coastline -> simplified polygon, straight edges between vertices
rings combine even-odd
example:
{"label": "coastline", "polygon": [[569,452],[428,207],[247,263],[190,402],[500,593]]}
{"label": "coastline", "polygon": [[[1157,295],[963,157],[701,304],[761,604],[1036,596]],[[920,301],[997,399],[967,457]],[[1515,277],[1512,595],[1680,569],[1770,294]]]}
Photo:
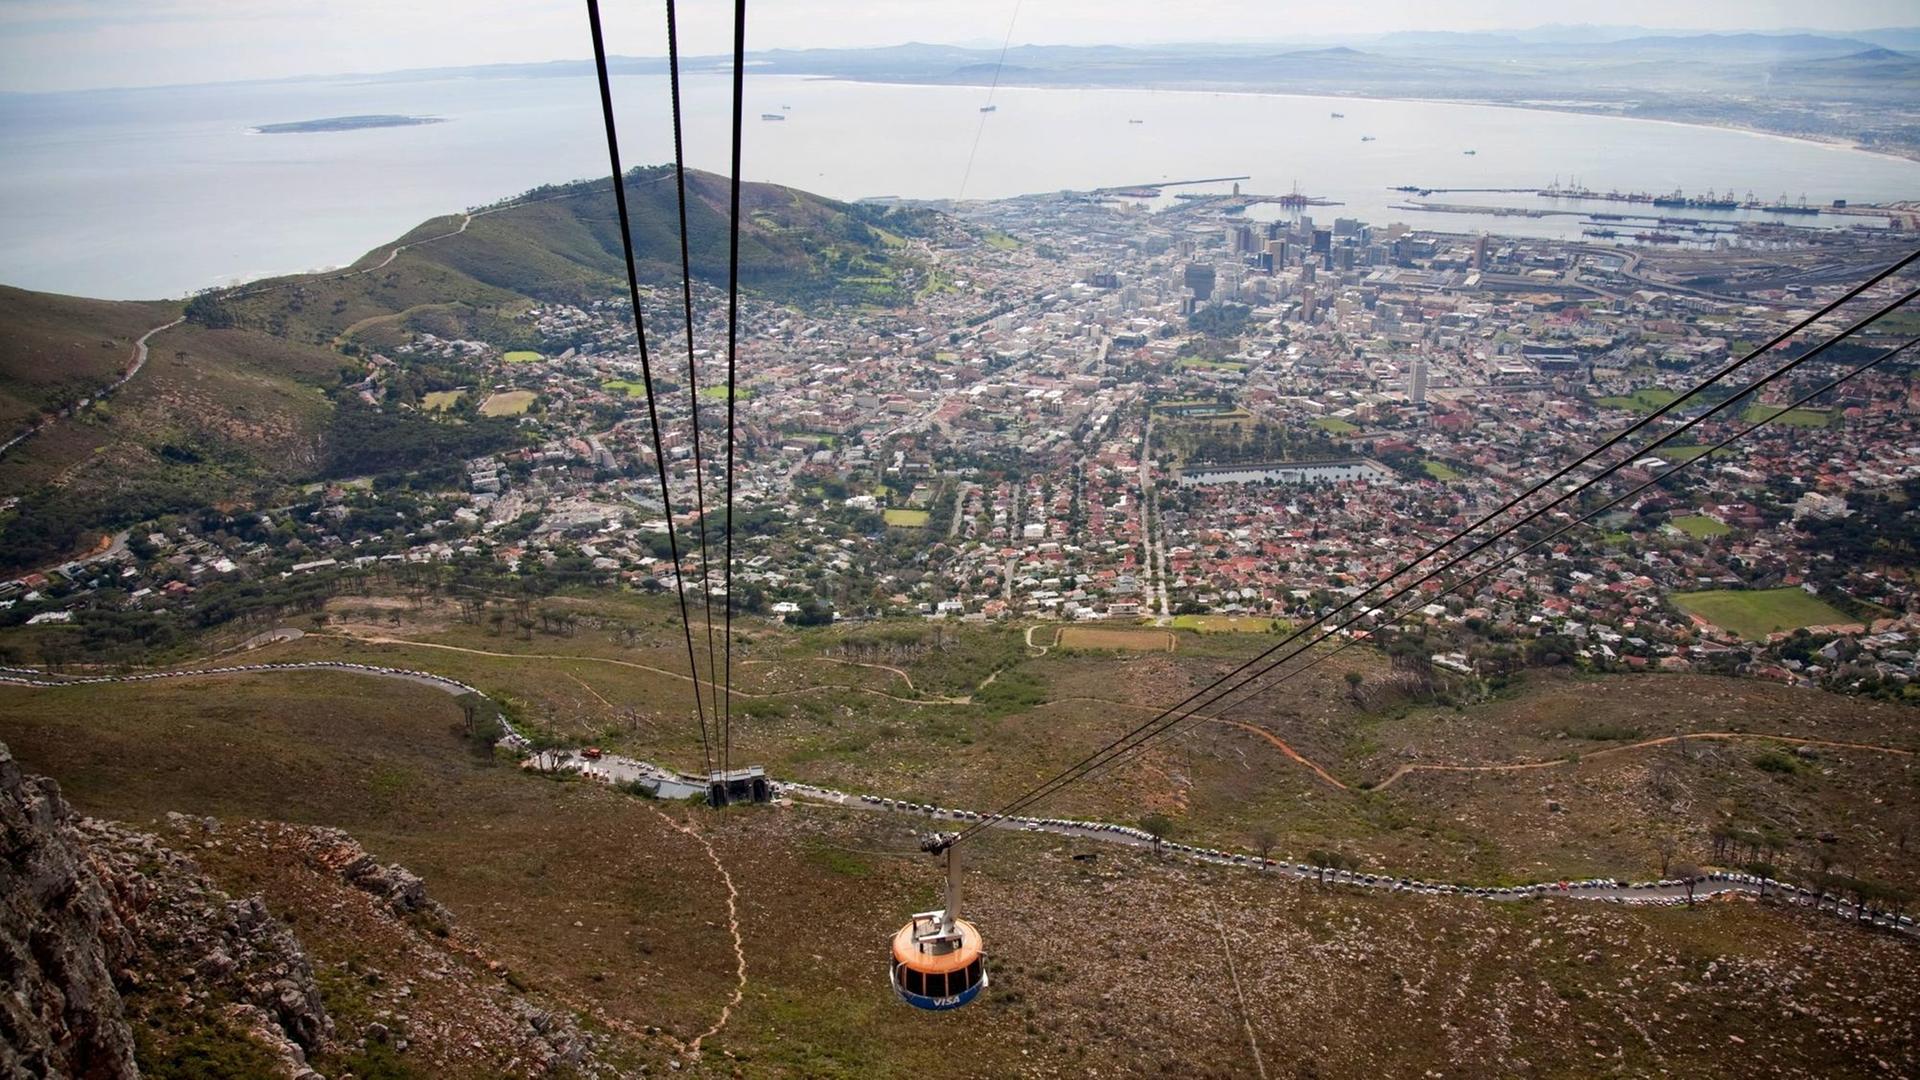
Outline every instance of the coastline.
{"label": "coastline", "polygon": [[803,81],[835,82],[880,87],[908,86],[986,90],[999,89],[1082,91],[1094,90],[1121,93],[1219,95],[1259,98],[1284,98],[1335,102],[1358,101],[1451,105],[1508,109],[1527,112],[1565,114],[1706,130],[1728,131],[1912,163],[1920,163],[1920,148],[1908,151],[1870,147],[1836,136],[1794,135],[1736,123],[1712,123],[1623,114],[1620,110],[1547,105],[1488,99],[1325,92],[1315,93],[1291,90],[1258,90],[1235,87],[1114,85],[1098,83],[1030,83],[1003,79],[996,87],[975,83],[890,80],[824,75],[785,75],[770,73],[761,78],[790,78]]}
{"label": "coastline", "polygon": [[[1481,114],[1479,121],[1498,130],[1553,126],[1576,130],[1580,120],[1547,121],[1536,114],[1548,113],[1672,125],[1671,131],[1725,131],[1783,140],[1774,146],[1785,149],[1797,143],[1837,151],[1854,151],[1871,156],[1853,159],[1821,158],[1757,144],[1719,143],[1719,156],[1763,155],[1790,161],[1797,180],[1779,187],[1815,187],[1822,177],[1858,174],[1875,178],[1870,186],[1833,182],[1831,195],[1852,197],[1856,207],[1877,204],[1893,206],[1920,198],[1920,175],[1913,174],[1920,158],[1850,145],[1848,140],[1801,137],[1731,124],[1706,124],[1684,120],[1623,115],[1616,109],[1591,107],[1586,101],[1496,101],[1468,98],[1400,97],[1365,94],[1335,94],[1240,88],[1040,85],[1005,83],[1002,107],[1023,111],[1018,95],[1029,95],[1032,102],[1049,102],[1056,114],[1066,109],[1076,95],[1085,95],[1090,109],[1103,95],[1134,95],[1130,98],[1108,97],[1105,108],[1119,114],[1156,97],[1168,100],[1166,118],[1187,114],[1203,118],[1211,111],[1261,116],[1269,107],[1250,107],[1244,103],[1261,99],[1295,99],[1295,105],[1310,103],[1323,113],[1327,108],[1341,110],[1353,105],[1357,117],[1366,103],[1377,103],[1381,112],[1400,112],[1413,118],[1416,126],[1438,127],[1467,122],[1475,109],[1496,108],[1536,115]],[[339,270],[342,248],[378,250],[422,221],[448,213],[447,203],[484,203],[501,192],[566,181],[591,174],[590,166],[571,167],[571,161],[545,156],[518,175],[480,192],[450,191],[432,195],[414,209],[414,201],[370,198],[348,215],[353,219],[316,243],[297,243],[276,239],[232,243],[232,258],[205,257],[192,260],[196,269],[204,266],[210,273],[185,275],[178,272],[122,275],[155,280],[151,287],[136,279],[124,287],[113,275],[119,266],[107,267],[101,280],[86,280],[80,272],[92,269],[82,257],[68,259],[78,267],[62,266],[66,280],[49,281],[30,268],[16,268],[8,276],[26,288],[66,294],[140,300],[163,296],[188,296],[205,288],[227,289],[255,284],[262,279]],[[752,84],[770,97],[786,92],[814,94],[843,108],[861,109],[860,98],[923,96],[939,103],[944,114],[968,114],[965,126],[971,135],[973,107],[987,95],[986,83],[909,82],[815,74],[756,74]],[[1648,128],[1633,130],[1588,128],[1580,132],[1579,144],[1615,142],[1628,149],[1637,144],[1677,146],[1682,153],[1696,136],[1679,136]],[[883,178],[857,176],[842,172],[837,189],[830,189],[834,198],[846,200],[900,192]],[[313,153],[359,153],[356,143],[375,145],[373,134],[337,146],[331,139],[286,140],[285,151],[292,161]],[[442,100],[423,100],[415,103],[395,98],[383,98],[363,104],[364,112],[409,115],[452,112]],[[1506,170],[1515,184],[1543,186],[1557,162],[1534,156],[1525,159],[1532,167]],[[812,169],[799,169],[787,174],[749,170],[752,177],[808,188]],[[1504,234],[1529,235],[1539,231],[1520,221],[1486,227]],[[481,109],[477,119],[463,117],[463,126],[483,133],[489,113]],[[1386,178],[1365,189],[1377,193],[1410,178]],[[281,152],[281,140],[251,139],[276,155]],[[1450,162],[1467,163],[1475,159],[1450,156],[1436,160],[1436,171]],[[143,257],[114,260],[118,264],[157,264],[158,260]],[[421,129],[424,139],[439,139],[443,124]],[[401,137],[390,133],[379,138],[378,146],[396,147]],[[1464,227],[1465,221],[1432,221],[1439,230]],[[1108,183],[1112,179],[1141,179],[1130,175],[1087,180],[1087,187]],[[246,139],[243,126],[223,128],[224,135]],[[1312,113],[1314,109],[1273,106],[1274,111]],[[1030,190],[1056,189],[1060,184],[1034,182]],[[327,111],[327,104],[300,110],[316,116]],[[70,257],[69,249],[48,245],[57,256]],[[198,242],[192,234],[183,231],[178,243]],[[1213,95],[1213,103],[1199,103],[1193,95]],[[827,84],[809,91],[803,87],[814,82]],[[804,151],[793,151],[803,163],[809,159]],[[1065,92],[1046,96],[1032,92],[1044,90]],[[854,100],[840,101],[838,94],[849,94]],[[271,200],[255,199],[256,205],[267,206]],[[253,160],[249,155],[240,162],[244,168]],[[1483,146],[1480,162],[1490,161]],[[154,231],[165,238],[170,230],[159,229]],[[351,105],[334,110],[346,115]],[[631,76],[643,82],[655,76]],[[911,195],[907,197],[934,198],[938,195]],[[804,136],[804,125],[792,125],[797,130]],[[1237,105],[1221,99],[1241,99]],[[764,125],[771,130],[788,125]],[[1630,174],[1621,183],[1635,181]],[[1133,113],[1158,117],[1164,114]],[[410,132],[403,138],[416,141]],[[49,200],[59,193],[48,191]],[[782,140],[768,139],[770,146]]]}

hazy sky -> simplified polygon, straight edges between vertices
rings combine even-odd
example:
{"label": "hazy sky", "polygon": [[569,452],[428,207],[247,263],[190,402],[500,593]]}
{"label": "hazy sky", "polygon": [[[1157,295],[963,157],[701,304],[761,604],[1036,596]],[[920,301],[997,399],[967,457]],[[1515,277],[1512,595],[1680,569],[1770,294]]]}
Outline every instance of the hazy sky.
{"label": "hazy sky", "polygon": [[[590,52],[582,0],[0,0],[0,90],[42,90],[180,83],[586,57]],[[1485,30],[1532,26],[1575,11],[1527,0],[1315,0],[1023,0],[1013,31],[1015,43],[1079,44],[1288,39],[1409,29]],[[758,0],[750,5],[749,48],[887,45],[903,42],[997,43],[1005,34],[1017,0]],[[1724,30],[1799,27],[1839,30],[1905,25],[1918,21],[1912,0],[1633,0],[1615,0],[1592,12],[1610,23],[1674,29]],[[663,54],[663,6],[646,0],[607,0],[604,6],[610,52],[627,55]],[[686,52],[713,53],[728,50],[731,4],[718,0],[687,0],[680,5]]]}

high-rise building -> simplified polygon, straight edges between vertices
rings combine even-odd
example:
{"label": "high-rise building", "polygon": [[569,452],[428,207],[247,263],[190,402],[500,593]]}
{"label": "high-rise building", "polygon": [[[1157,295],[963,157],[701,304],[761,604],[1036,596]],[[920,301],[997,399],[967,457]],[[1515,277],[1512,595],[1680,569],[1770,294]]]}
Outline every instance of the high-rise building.
{"label": "high-rise building", "polygon": [[1215,270],[1210,264],[1190,263],[1184,268],[1183,279],[1184,286],[1192,291],[1196,300],[1205,302],[1211,296],[1215,283]]}
{"label": "high-rise building", "polygon": [[1300,294],[1300,316],[1303,323],[1314,323],[1317,311],[1314,290],[1310,288],[1303,288]]}
{"label": "high-rise building", "polygon": [[1473,256],[1472,269],[1484,271],[1487,265],[1489,238],[1488,234],[1482,233],[1476,238]]}
{"label": "high-rise building", "polygon": [[1410,396],[1411,403],[1415,405],[1425,405],[1429,378],[1428,364],[1423,357],[1415,360],[1411,375]]}

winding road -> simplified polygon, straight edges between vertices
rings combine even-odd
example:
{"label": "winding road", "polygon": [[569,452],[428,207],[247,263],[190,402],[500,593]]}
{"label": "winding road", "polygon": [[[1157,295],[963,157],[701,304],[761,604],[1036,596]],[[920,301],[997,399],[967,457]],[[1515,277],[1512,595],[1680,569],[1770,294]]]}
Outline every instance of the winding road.
{"label": "winding road", "polygon": [[1580,755],[1533,762],[1481,765],[1410,764],[1400,766],[1372,790],[1383,790],[1410,773],[1422,771],[1461,772],[1504,772],[1543,769],[1696,739],[1722,741],[1749,739],[1799,746],[1868,751],[1907,757],[1915,756],[1913,750],[1874,744],[1814,739],[1749,732],[1702,732],[1662,736]]}
{"label": "winding road", "polygon": [[[1048,818],[1010,817],[989,822],[991,828],[1051,834],[1079,841],[1091,841],[1141,849],[1159,848],[1195,865],[1234,868],[1317,884],[1348,886],[1364,890],[1458,896],[1493,902],[1557,899],[1650,906],[1671,906],[1690,903],[1688,883],[1674,880],[1632,882],[1604,879],[1543,883],[1506,887],[1487,887],[1434,882],[1370,871],[1325,869],[1239,852],[1174,843],[1158,844],[1140,829],[1111,823]],[[1693,902],[1723,898],[1779,899],[1885,929],[1916,935],[1915,919],[1869,908],[1861,914],[1846,900],[1775,880],[1728,872],[1712,872],[1695,881],[1691,891]],[[978,824],[988,816],[977,812],[867,795],[855,795],[801,783],[778,783],[779,794],[791,799],[845,808],[910,814],[930,822]]]}
{"label": "winding road", "polygon": [[[132,380],[146,365],[149,355],[149,341],[154,335],[176,326],[185,321],[182,316],[148,330],[135,340],[129,364],[120,377],[74,407],[69,414],[76,414],[111,395]],[[0,457],[32,436],[54,425],[59,418],[50,416],[42,422],[29,427],[0,446]]]}
{"label": "winding road", "polygon": [[[374,644],[387,644],[446,651],[494,658],[606,664],[642,671],[696,684],[705,689],[717,690],[723,688],[709,679],[695,677],[683,672],[616,658],[579,654],[521,653],[492,651],[445,644],[382,636],[340,633],[323,635]],[[968,704],[971,698],[904,697],[869,687],[852,684],[821,683],[792,689],[753,692],[734,688],[729,693],[737,698],[770,699],[826,690],[837,690],[861,692],[904,704]],[[898,671],[884,666],[832,660],[836,663]]]}
{"label": "winding road", "polygon": [[[1196,865],[1231,868],[1314,883],[1370,890],[1456,896],[1494,902],[1552,899],[1643,905],[1672,905],[1719,898],[1772,898],[1908,935],[1916,935],[1915,919],[1871,908],[1860,910],[1843,899],[1772,879],[1725,872],[1708,873],[1690,887],[1685,881],[1623,882],[1609,879],[1488,887],[1436,882],[1358,870],[1322,868],[1240,852],[1175,843],[1159,843],[1140,829],[1115,823],[1015,816],[988,821],[988,827],[1169,852]],[[187,669],[116,676],[60,676],[30,668],[0,667],[0,684],[44,689],[220,675],[329,671],[394,679],[429,686],[453,695],[482,693],[466,683],[430,672],[341,661],[303,661]],[[868,794],[857,795],[804,783],[773,781],[778,796],[786,800],[860,811],[907,814],[931,823],[979,824],[991,815]],[[672,777],[677,773],[648,762],[608,754],[594,762],[562,752],[559,766],[608,782],[633,774]],[[1912,756],[1911,751],[1860,744],[1731,733],[1666,737],[1614,751],[1675,742],[1682,738],[1773,738],[1787,742],[1885,751]],[[502,742],[524,748],[525,740],[510,727]],[[745,986],[744,953],[739,955],[739,986]],[[1537,768],[1561,762],[1540,762],[1517,767]]]}

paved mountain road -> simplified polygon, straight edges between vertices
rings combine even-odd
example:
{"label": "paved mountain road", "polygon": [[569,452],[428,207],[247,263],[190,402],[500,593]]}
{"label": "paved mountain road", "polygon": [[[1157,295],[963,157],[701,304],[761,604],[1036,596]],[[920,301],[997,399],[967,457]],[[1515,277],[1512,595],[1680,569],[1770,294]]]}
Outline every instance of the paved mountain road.
{"label": "paved mountain road", "polygon": [[[154,335],[176,326],[185,321],[182,316],[148,330],[135,340],[129,364],[120,377],[84,400],[83,404],[77,406],[72,410],[75,414],[85,408],[90,408],[100,400],[114,393],[134,378],[146,365],[149,355],[149,341]],[[0,456],[4,456],[7,452],[37,433],[56,424],[59,417],[48,417],[43,421],[29,427],[0,446]]]}
{"label": "paved mountain road", "polygon": [[[1282,860],[1262,860],[1257,855],[1174,843],[1157,844],[1141,830],[1113,823],[1025,817],[994,820],[989,827],[1134,848],[1157,848],[1167,855],[1197,864],[1370,890],[1460,896],[1492,902],[1555,899],[1647,905],[1688,903],[1688,885],[1679,881],[1630,882],[1603,880],[1540,883],[1510,887],[1463,886],[1353,870],[1326,870]],[[187,669],[118,676],[62,676],[28,668],[0,667],[0,685],[52,688],[238,674],[331,671],[392,679],[429,686],[455,696],[481,692],[467,684],[428,672],[339,661],[306,661]],[[1770,879],[1763,881],[1750,875],[1715,872],[1694,883],[1694,901],[1725,897],[1771,897],[1910,935],[1916,931],[1914,918],[1869,909],[1862,915],[1850,902]],[[805,783],[774,781],[777,794],[790,800],[867,812],[908,814],[932,824],[969,825],[985,819],[982,813],[869,795],[856,795]],[[592,762],[561,751],[560,766],[609,782],[632,777],[687,778],[652,763],[610,754]],[[503,741],[523,747],[526,740],[510,729]]]}

